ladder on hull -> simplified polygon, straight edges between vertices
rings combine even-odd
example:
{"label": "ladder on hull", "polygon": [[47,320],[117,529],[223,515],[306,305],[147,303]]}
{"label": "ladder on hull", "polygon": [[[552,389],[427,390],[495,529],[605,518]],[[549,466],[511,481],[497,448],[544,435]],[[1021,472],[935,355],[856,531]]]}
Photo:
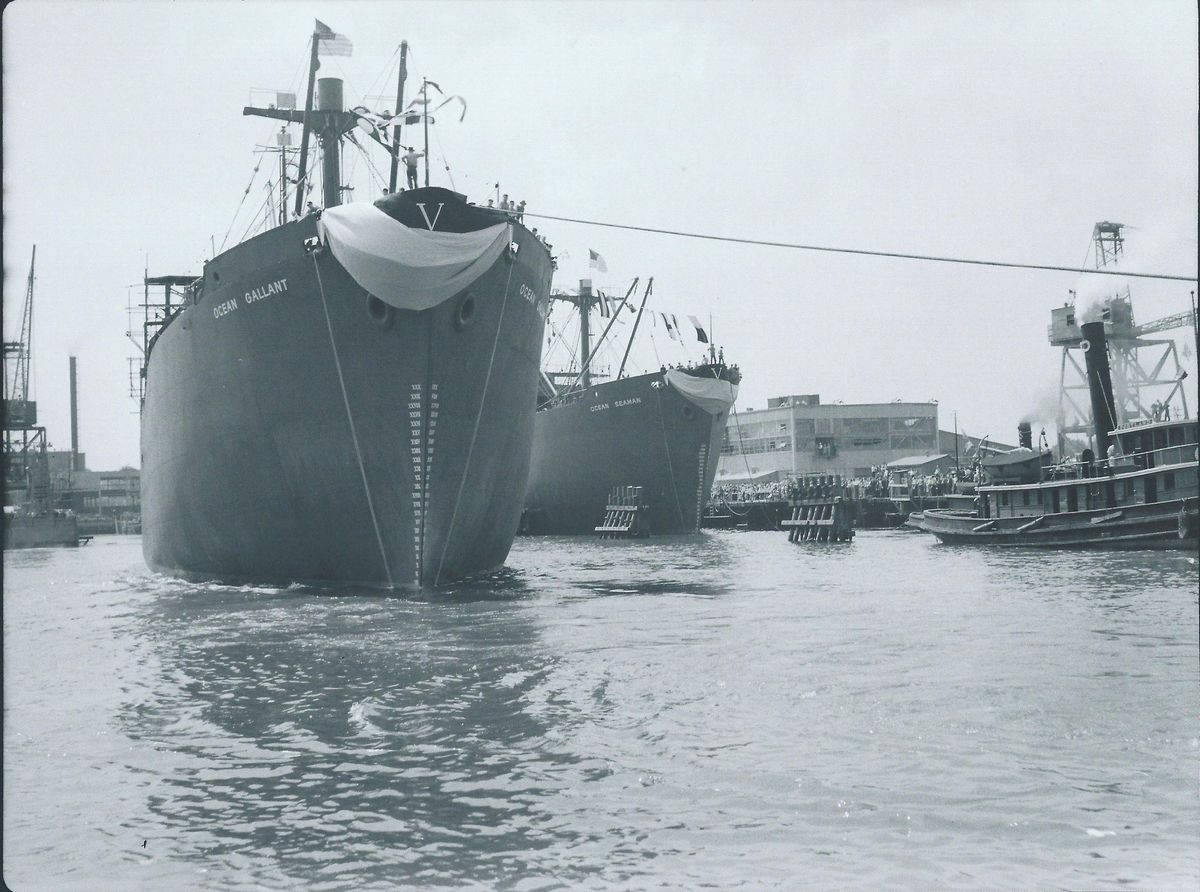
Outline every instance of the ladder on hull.
{"label": "ladder on hull", "polygon": [[643,498],[643,486],[616,486],[609,492],[603,522],[593,530],[603,539],[640,538],[650,535],[646,514],[648,507]]}

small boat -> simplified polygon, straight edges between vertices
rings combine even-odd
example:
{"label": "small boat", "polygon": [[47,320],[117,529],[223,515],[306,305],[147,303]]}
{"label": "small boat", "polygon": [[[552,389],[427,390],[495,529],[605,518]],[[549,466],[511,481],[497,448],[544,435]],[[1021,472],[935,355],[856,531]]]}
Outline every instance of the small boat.
{"label": "small boat", "polygon": [[1197,419],[1140,420],[1117,426],[1103,322],[1081,325],[1092,401],[1095,439],[1101,459],[1085,449],[1080,461],[1047,468],[1038,452],[1013,457],[993,484],[977,486],[978,508],[970,512],[954,509],[931,509],[923,512],[923,527],[946,543],[1049,547],[1164,548],[1197,549],[1200,475]]}

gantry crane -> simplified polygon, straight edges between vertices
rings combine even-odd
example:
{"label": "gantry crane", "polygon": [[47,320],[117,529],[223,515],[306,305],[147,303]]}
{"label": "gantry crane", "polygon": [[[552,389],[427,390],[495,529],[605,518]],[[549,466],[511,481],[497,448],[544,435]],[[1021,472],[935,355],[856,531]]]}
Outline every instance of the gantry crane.
{"label": "gantry crane", "polygon": [[[1193,312],[1178,313],[1143,325],[1135,323],[1129,287],[1125,287],[1101,301],[1101,313],[1110,350],[1111,371],[1118,423],[1153,418],[1156,405],[1174,405],[1175,413],[1181,408],[1183,417],[1188,417],[1189,407],[1182,381],[1185,376],[1173,339],[1147,336],[1192,323]],[[1086,320],[1078,318],[1074,303],[1067,303],[1052,310],[1048,336],[1051,344],[1062,348],[1059,401],[1057,420],[1059,453],[1064,453],[1068,435],[1091,436],[1092,428],[1086,371],[1073,352],[1079,351],[1082,338],[1079,325]],[[1123,224],[1105,221],[1095,224],[1093,236],[1097,269],[1117,262],[1123,254]]]}
{"label": "gantry crane", "polygon": [[22,504],[30,511],[46,510],[49,502],[49,473],[45,428],[37,425],[36,403],[30,399],[29,382],[32,354],[31,338],[33,317],[36,245],[33,249],[21,317],[19,340],[3,342],[4,378],[4,458],[5,504]]}

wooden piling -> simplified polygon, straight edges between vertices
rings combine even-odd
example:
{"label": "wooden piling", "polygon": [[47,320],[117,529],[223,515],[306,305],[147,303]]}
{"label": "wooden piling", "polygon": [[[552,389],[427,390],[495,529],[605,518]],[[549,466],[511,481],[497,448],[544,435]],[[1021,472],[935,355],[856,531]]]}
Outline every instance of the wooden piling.
{"label": "wooden piling", "polygon": [[793,543],[806,542],[828,543],[833,542],[852,541],[854,534],[852,507],[840,496],[792,500],[792,513],[790,519],[782,521],[781,526],[788,530],[788,540]]}

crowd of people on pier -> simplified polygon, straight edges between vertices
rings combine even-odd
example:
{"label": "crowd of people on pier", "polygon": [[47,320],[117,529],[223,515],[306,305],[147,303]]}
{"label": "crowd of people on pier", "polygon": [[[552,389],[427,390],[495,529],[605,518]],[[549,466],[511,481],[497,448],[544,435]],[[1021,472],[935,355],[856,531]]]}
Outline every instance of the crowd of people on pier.
{"label": "crowd of people on pier", "polygon": [[711,500],[715,503],[738,503],[841,496],[847,498],[862,499],[875,498],[884,499],[892,497],[891,487],[894,482],[906,484],[908,496],[922,498],[953,494],[960,491],[962,484],[983,482],[980,465],[976,464],[971,467],[953,468],[922,475],[914,475],[907,472],[896,473],[885,465],[874,466],[869,476],[846,477],[837,474],[805,475],[767,483],[718,483],[713,486]]}

